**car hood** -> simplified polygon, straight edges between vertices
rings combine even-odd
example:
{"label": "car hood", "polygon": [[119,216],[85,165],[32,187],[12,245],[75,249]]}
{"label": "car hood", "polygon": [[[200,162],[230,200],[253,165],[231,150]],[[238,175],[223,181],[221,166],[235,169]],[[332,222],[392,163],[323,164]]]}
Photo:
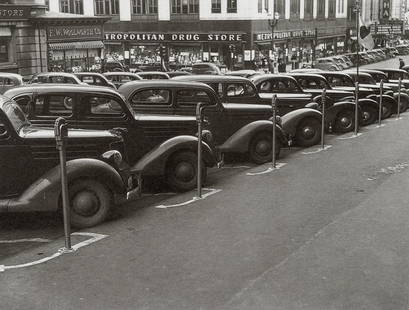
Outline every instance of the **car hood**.
{"label": "car hood", "polygon": [[[313,96],[309,93],[278,93],[277,96],[278,99],[301,99],[310,100],[312,97]],[[260,98],[264,100],[269,99],[271,100],[274,94],[272,93],[259,93]]]}
{"label": "car hood", "polygon": [[[99,139],[120,140],[121,138],[119,134],[113,131],[103,130],[78,129],[77,129],[68,129],[68,139]],[[26,126],[21,128],[19,132],[19,136],[25,139],[50,139],[54,140],[55,138],[54,128],[43,127],[31,126]]]}
{"label": "car hood", "polygon": [[181,115],[158,114],[141,114],[135,113],[134,117],[136,121],[150,121],[148,122],[156,121],[160,121],[167,122],[165,121],[176,122],[196,122],[196,118],[195,116]]}
{"label": "car hood", "polygon": [[235,103],[223,103],[223,106],[225,110],[230,111],[254,111],[271,112],[272,110],[271,106],[268,104],[253,104]]}

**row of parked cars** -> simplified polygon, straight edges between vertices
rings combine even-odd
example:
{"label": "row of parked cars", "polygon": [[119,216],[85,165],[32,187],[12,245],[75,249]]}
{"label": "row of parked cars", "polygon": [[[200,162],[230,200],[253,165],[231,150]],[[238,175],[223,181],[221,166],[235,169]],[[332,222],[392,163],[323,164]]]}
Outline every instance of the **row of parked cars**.
{"label": "row of parked cars", "polygon": [[[61,208],[58,154],[55,145],[53,126],[57,118],[63,116],[69,125],[67,149],[69,192],[72,214],[71,223],[78,227],[90,227],[105,220],[115,205],[141,195],[145,179],[160,178],[174,191],[188,191],[195,187],[198,173],[197,156],[198,137],[196,109],[200,102],[204,107],[204,129],[201,135],[203,139],[202,176],[205,183],[207,168],[223,165],[224,154],[246,154],[251,161],[261,164],[271,160],[273,122],[272,97],[275,93],[278,98],[278,116],[276,120],[277,157],[281,148],[290,146],[309,147],[318,143],[321,139],[322,105],[322,89],[327,88],[325,124],[327,132],[344,133],[354,129],[354,82],[359,80],[359,122],[363,127],[376,121],[379,108],[379,77],[385,81],[382,111],[382,118],[389,117],[398,110],[396,77],[404,78],[399,110],[404,111],[409,107],[409,80],[404,70],[369,71],[365,73],[323,71],[312,69],[288,74],[249,74],[249,72],[236,72],[232,75],[180,75],[172,78],[144,80],[140,78],[112,85],[99,86],[92,77],[102,77],[94,73],[79,73],[75,76],[65,73],[44,73],[36,75],[29,84],[8,89],[0,99],[0,211],[55,211]],[[103,76],[112,83],[111,73]],[[113,74],[132,74],[128,72],[114,72]]]}
{"label": "row of parked cars", "polygon": [[[391,47],[376,49],[369,51],[365,51],[359,52],[359,61],[360,65],[370,64],[378,62],[392,58],[398,55],[405,55],[409,54],[409,46],[405,45],[400,45],[396,47]],[[345,70],[357,65],[358,61],[357,53],[347,53],[349,54],[337,55],[328,57],[318,58],[315,63],[314,68],[319,69],[333,71],[340,71]]]}

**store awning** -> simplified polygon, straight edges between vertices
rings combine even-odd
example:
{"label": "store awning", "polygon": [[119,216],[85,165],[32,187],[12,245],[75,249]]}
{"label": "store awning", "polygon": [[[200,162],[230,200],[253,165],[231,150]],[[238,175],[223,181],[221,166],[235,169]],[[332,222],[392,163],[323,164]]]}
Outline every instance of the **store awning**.
{"label": "store awning", "polygon": [[6,27],[0,27],[0,37],[9,36],[11,36],[11,32],[10,28]]}
{"label": "store awning", "polygon": [[84,49],[97,49],[105,47],[102,41],[84,41],[82,42],[71,42],[51,43],[49,44],[49,48],[52,50],[65,50]]}

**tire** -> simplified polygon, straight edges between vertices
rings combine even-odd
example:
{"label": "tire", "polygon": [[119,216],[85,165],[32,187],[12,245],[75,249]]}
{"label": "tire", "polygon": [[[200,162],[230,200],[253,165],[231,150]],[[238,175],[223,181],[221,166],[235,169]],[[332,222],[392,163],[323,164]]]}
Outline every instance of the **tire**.
{"label": "tire", "polygon": [[382,117],[380,118],[385,119],[386,119],[390,117],[393,113],[392,109],[392,105],[389,103],[385,103],[385,101],[382,105]]}
{"label": "tire", "polygon": [[[197,155],[190,151],[183,151],[173,155],[170,159],[167,164],[166,171],[166,181],[170,188],[175,191],[180,192],[190,191],[196,187],[197,183]],[[204,182],[206,178],[207,169],[204,163],[202,161],[202,181]]]}
{"label": "tire", "polygon": [[80,179],[71,183],[69,187],[69,196],[71,212],[71,225],[78,228],[85,228],[94,226],[105,221],[108,217],[112,208],[113,200],[112,193],[107,188],[107,187],[98,181],[91,179]]}
{"label": "tire", "polygon": [[306,118],[301,121],[297,127],[295,139],[298,145],[304,147],[309,147],[319,143],[321,136],[321,123],[318,119],[314,118]]}
{"label": "tire", "polygon": [[378,117],[378,112],[376,108],[369,106],[363,105],[365,106],[361,106],[362,114],[361,121],[361,125],[364,126],[366,126],[375,123]]}
{"label": "tire", "polygon": [[[271,152],[272,148],[272,133],[266,132],[262,132],[257,134],[256,134],[250,143],[248,152],[251,161],[257,164],[263,164],[272,160],[272,156]],[[279,157],[280,151],[282,145],[280,140],[276,136],[276,160]]]}
{"label": "tire", "polygon": [[402,113],[406,112],[409,107],[409,102],[405,100],[401,100],[403,99],[401,97],[400,109],[400,113]]}
{"label": "tire", "polygon": [[351,110],[344,110],[340,112],[339,112],[336,117],[334,127],[335,132],[340,133],[346,133],[351,131],[354,130],[355,124],[355,116],[353,111]]}

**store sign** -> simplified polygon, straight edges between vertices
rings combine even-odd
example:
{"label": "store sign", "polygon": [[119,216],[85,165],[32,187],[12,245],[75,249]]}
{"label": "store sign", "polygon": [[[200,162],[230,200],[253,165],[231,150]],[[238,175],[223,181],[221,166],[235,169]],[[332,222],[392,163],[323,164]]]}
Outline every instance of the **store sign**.
{"label": "store sign", "polygon": [[0,21],[3,20],[11,20],[26,19],[30,17],[31,9],[31,7],[27,6],[4,5],[0,5]]}
{"label": "store sign", "polygon": [[103,32],[102,30],[102,26],[98,25],[71,25],[69,26],[48,26],[47,30],[48,41],[77,40],[101,40]]}
{"label": "store sign", "polygon": [[123,41],[146,42],[213,42],[211,41],[220,42],[241,42],[243,39],[243,34],[233,33],[211,33],[207,34],[201,33],[145,33],[123,32],[111,32],[109,33],[105,33],[104,36],[105,40],[110,41]]}
{"label": "store sign", "polygon": [[390,0],[382,0],[381,5],[382,5],[381,10],[381,19],[390,19],[391,15],[390,9],[391,3],[390,5]]}
{"label": "store sign", "polygon": [[[285,31],[280,31],[274,32],[274,39],[288,39],[309,38],[314,38],[316,34],[316,33],[315,29],[309,29],[311,30],[307,30]],[[268,33],[259,33],[254,35],[254,40],[257,41],[271,41],[272,37],[272,33]]]}
{"label": "store sign", "polygon": [[379,24],[381,25],[376,25],[375,30],[375,34],[385,34],[383,35],[396,34],[401,35],[403,32],[403,24]]}

